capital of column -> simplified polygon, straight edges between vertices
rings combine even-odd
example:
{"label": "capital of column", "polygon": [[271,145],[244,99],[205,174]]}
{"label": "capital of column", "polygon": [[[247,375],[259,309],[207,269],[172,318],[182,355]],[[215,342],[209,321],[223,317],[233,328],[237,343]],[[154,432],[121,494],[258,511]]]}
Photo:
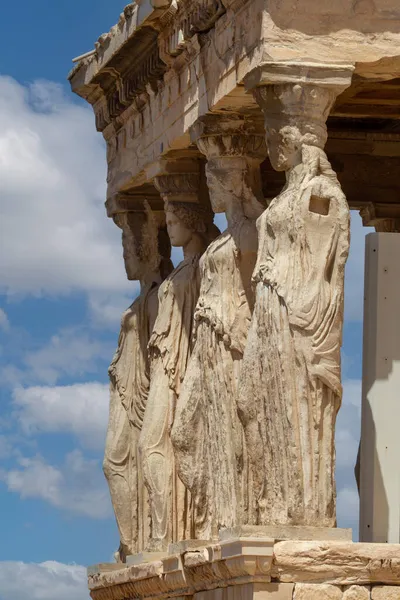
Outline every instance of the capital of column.
{"label": "capital of column", "polygon": [[[326,122],[333,105],[338,95],[344,91],[351,83],[354,66],[344,64],[340,65],[296,62],[282,62],[278,63],[264,63],[246,76],[245,83],[247,90],[252,92],[257,102],[264,113],[267,143],[272,165],[276,170],[285,170],[285,166],[280,164],[279,157],[274,155],[274,147],[284,140],[287,145],[297,147],[303,143],[324,148],[327,138]],[[280,141],[277,140],[276,132],[280,132]]]}
{"label": "capital of column", "polygon": [[164,210],[166,215],[169,210],[192,227],[197,232],[204,233],[212,227],[213,217],[205,175],[204,160],[196,156],[190,157],[184,156],[177,157],[175,156],[164,158],[150,166],[147,170],[147,176],[152,179],[164,202]]}
{"label": "capital of column", "polygon": [[202,175],[204,168],[200,158],[166,158],[160,160],[149,167],[146,172],[148,177],[153,179],[154,185],[160,194],[165,203],[170,202],[181,202],[198,204],[207,199],[201,197],[207,194]]}
{"label": "capital of column", "polygon": [[[242,174],[242,180],[247,182],[247,186],[261,206],[264,202],[262,191],[260,168],[260,163],[266,158],[267,154],[263,125],[261,120],[251,119],[235,114],[224,115],[220,114],[211,114],[200,118],[192,127],[190,132],[192,140],[207,159],[206,171],[207,181],[211,195],[216,179],[227,184],[227,189],[235,185],[234,172]],[[215,203],[212,204],[215,211]]]}
{"label": "capital of column", "polygon": [[161,213],[163,210],[163,203],[157,190],[151,185],[147,185],[143,188],[139,188],[124,192],[120,192],[108,198],[105,204],[107,216],[114,219],[117,215],[127,213],[144,213],[148,210],[149,206],[154,214]]}
{"label": "capital of column", "polygon": [[198,119],[192,127],[190,132],[192,142],[196,143],[199,149],[205,156],[209,162],[215,159],[232,158],[242,158],[246,160],[261,163],[267,155],[267,151],[264,136],[262,121],[250,119],[234,114],[227,115],[217,114],[209,114]]}
{"label": "capital of column", "polygon": [[383,233],[400,233],[400,207],[396,204],[370,203],[361,209],[360,213],[362,220],[364,226],[375,227],[376,232]]}

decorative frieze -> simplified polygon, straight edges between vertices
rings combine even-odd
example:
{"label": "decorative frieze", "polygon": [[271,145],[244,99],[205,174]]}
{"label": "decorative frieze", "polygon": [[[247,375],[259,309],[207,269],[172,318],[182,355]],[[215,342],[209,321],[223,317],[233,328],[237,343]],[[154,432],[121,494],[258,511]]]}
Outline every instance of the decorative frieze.
{"label": "decorative frieze", "polygon": [[[134,39],[127,42],[123,53],[115,59],[111,59],[108,65],[99,72],[93,81],[98,85],[102,92],[100,99],[93,105],[96,117],[96,127],[102,132],[110,122],[115,121],[141,94],[145,94],[150,89],[156,94],[158,90],[158,82],[161,81],[167,67],[160,57],[157,39],[157,31],[150,27],[144,27],[139,30]],[[132,53],[135,47],[135,57],[132,61]]]}
{"label": "decorative frieze", "polygon": [[169,58],[173,58],[179,55],[185,48],[186,44],[195,34],[209,31],[220,17],[226,12],[222,0],[177,0],[177,11],[173,18],[165,29],[161,32],[159,41],[161,56]]}

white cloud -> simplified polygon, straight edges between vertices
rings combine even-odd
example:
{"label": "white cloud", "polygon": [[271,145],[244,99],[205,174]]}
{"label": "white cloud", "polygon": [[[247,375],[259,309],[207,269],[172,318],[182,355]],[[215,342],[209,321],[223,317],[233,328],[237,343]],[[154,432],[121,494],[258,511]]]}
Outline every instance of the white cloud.
{"label": "white cloud", "polygon": [[28,564],[21,562],[0,562],[0,596],[2,600],[88,600],[89,596],[87,585],[86,568],[82,566],[62,564],[52,561],[39,564]]}
{"label": "white cloud", "polygon": [[9,330],[10,326],[10,324],[7,316],[5,312],[1,307],[0,310],[0,330],[7,331]]}
{"label": "white cloud", "polygon": [[65,432],[75,434],[84,446],[103,451],[108,418],[109,396],[109,386],[98,383],[85,383],[68,386],[16,388],[13,393],[14,405],[16,409],[15,414],[23,431],[28,434]]}
{"label": "white cloud", "polygon": [[111,516],[111,507],[106,483],[97,460],[87,460],[78,449],[66,455],[65,464],[61,468],[48,464],[42,457],[24,458],[18,459],[19,468],[0,472],[0,479],[6,484],[9,491],[19,494],[23,499],[32,498],[41,499],[56,507],[75,514],[95,519],[103,519]]}
{"label": "white cloud", "polygon": [[71,291],[125,291],[129,289],[123,266],[119,231],[106,216],[104,207],[105,191],[105,149],[100,134],[96,133],[91,108],[71,103],[63,94],[61,86],[48,82],[38,82],[26,88],[9,77],[0,77],[0,179],[2,183],[2,200],[0,208],[0,238],[3,242],[0,257],[0,292],[11,294],[67,293]]}
{"label": "white cloud", "polygon": [[96,372],[98,367],[97,360],[101,358],[105,360],[111,361],[113,352],[112,348],[108,345],[91,338],[88,334],[81,332],[76,328],[62,330],[51,338],[49,342],[37,351],[27,353],[24,357],[24,362],[28,368],[28,372],[24,376],[24,380],[41,382],[54,385],[62,375],[75,376],[81,376],[87,373]]}
{"label": "white cloud", "polygon": [[89,294],[88,301],[92,320],[94,325],[103,328],[111,328],[117,333],[118,326],[121,322],[121,318],[126,309],[131,305],[140,290],[139,282],[132,286],[132,291],[130,295],[125,294],[93,293]]}
{"label": "white cloud", "polygon": [[10,457],[13,453],[13,448],[11,443],[10,438],[3,434],[0,434],[0,460],[6,459]]}

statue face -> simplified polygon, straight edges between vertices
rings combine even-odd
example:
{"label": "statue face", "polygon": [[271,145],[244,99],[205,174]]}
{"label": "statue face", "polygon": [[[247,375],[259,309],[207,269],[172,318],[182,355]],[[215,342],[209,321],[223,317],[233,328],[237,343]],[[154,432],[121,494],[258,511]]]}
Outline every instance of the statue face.
{"label": "statue face", "polygon": [[295,161],[298,151],[298,144],[296,144],[297,138],[301,137],[300,133],[296,127],[288,125],[278,128],[276,125],[269,123],[267,118],[266,125],[266,140],[271,164],[276,171],[285,171],[289,169]]}
{"label": "statue face", "polygon": [[125,268],[128,280],[139,280],[144,272],[144,266],[138,254],[134,236],[131,229],[131,228],[127,227],[123,227],[122,234],[123,258],[124,258]]}
{"label": "statue face", "polygon": [[212,209],[214,213],[221,213],[225,212],[226,208],[226,191],[223,186],[221,182],[221,178],[222,174],[220,176],[216,175],[212,169],[207,166],[206,169],[206,175]]}
{"label": "statue face", "polygon": [[177,247],[184,247],[189,243],[193,236],[193,232],[185,226],[183,222],[171,211],[166,211],[166,221],[168,233],[172,246]]}

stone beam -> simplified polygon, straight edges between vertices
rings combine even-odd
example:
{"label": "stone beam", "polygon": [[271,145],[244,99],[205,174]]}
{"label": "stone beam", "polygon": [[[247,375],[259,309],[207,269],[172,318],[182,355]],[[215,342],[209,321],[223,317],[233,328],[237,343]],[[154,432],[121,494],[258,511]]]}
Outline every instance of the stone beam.
{"label": "stone beam", "polygon": [[[347,29],[330,31],[319,8],[306,2],[291,15],[294,31],[285,29],[288,17],[286,1],[278,12],[275,3],[264,0],[179,0],[169,5],[169,0],[137,1],[126,7],[117,25],[99,38],[93,54],[80,60],[70,75],[71,89],[92,104],[96,117],[97,128],[102,131],[108,146],[108,198],[129,186],[143,183],[143,170],[167,151],[190,147],[189,130],[198,118],[211,111],[230,110],[247,114],[257,112],[257,107],[251,95],[244,95],[243,80],[250,73],[263,68],[266,56],[279,67],[289,60],[298,64],[296,68],[303,69],[315,60],[314,56],[324,56],[340,70],[348,64],[356,64],[357,86],[353,93],[342,99],[338,105],[338,115],[384,116],[390,114],[396,119],[400,114],[390,85],[380,98],[381,90],[369,97],[369,85],[378,86],[384,82],[400,76],[399,37],[396,12],[392,12],[390,21],[385,20],[385,11],[380,5],[384,0],[376,0],[374,14],[369,16],[373,34],[366,31],[362,15],[355,10],[350,0],[340,4],[340,12],[330,11],[330,22],[347,20]],[[318,35],[310,38],[304,14],[313,15],[312,23],[320,22],[321,30]]]}

